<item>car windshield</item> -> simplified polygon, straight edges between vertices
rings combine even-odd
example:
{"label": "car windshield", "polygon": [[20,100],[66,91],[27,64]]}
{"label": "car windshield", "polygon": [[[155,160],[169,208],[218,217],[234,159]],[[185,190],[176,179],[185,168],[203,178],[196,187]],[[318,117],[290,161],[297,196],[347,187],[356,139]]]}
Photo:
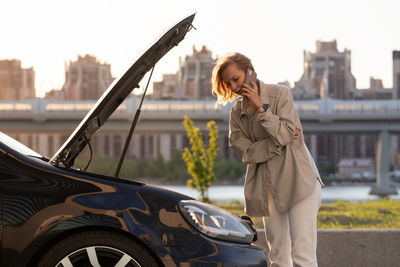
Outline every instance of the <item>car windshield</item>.
{"label": "car windshield", "polygon": [[5,134],[1,132],[0,133],[0,142],[1,142],[18,152],[25,155],[30,156],[38,157],[39,158],[43,158],[43,156],[32,150],[21,143],[12,138]]}

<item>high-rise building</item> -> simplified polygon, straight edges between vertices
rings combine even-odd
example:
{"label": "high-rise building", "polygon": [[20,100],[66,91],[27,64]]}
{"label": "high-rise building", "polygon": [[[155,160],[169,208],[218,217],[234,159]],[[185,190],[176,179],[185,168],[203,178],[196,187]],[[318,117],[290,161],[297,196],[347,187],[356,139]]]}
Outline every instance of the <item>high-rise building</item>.
{"label": "high-rise building", "polygon": [[396,99],[400,99],[400,51],[393,51],[393,98]]}
{"label": "high-rise building", "polygon": [[20,60],[13,59],[11,60],[0,60],[0,100],[18,100],[35,98],[35,75],[33,67],[27,68],[22,68]]}
{"label": "high-rise building", "polygon": [[188,99],[208,99],[213,98],[211,91],[211,83],[210,83],[212,71],[213,66],[216,60],[212,58],[212,53],[204,45],[201,50],[197,51],[193,46],[193,55],[186,57],[184,62],[180,66],[180,71],[181,79],[180,88],[184,90],[182,92]]}
{"label": "high-rise building", "polygon": [[210,81],[211,79],[212,69],[215,63],[216,59],[213,58],[210,49],[209,51],[204,45],[200,51],[193,47],[193,54],[189,56],[186,56],[183,63],[180,58],[180,67],[176,74],[172,74],[164,75],[162,81],[153,83],[153,99],[187,99],[191,100],[208,99],[214,99],[211,92],[211,85]]}
{"label": "high-rise building", "polygon": [[94,56],[87,55],[83,56],[79,56],[77,61],[66,64],[65,81],[60,93],[56,98],[62,98],[72,100],[77,100],[98,99],[112,82],[114,79],[111,74],[111,68],[109,64],[101,63]]}
{"label": "high-rise building", "polygon": [[375,100],[382,99],[391,99],[392,97],[392,88],[385,88],[383,85],[383,81],[380,79],[376,79],[372,77],[370,77],[370,87],[366,89],[358,89],[354,91],[352,98],[355,99],[365,100],[370,99],[377,99]]}
{"label": "high-rise building", "polygon": [[153,98],[156,99],[171,99],[178,98],[177,94],[178,82],[178,74],[174,73],[176,74],[163,74],[162,81],[157,82],[153,82]]}
{"label": "high-rise building", "polygon": [[337,48],[337,43],[336,40],[330,42],[316,41],[316,52],[314,53],[308,51],[304,51],[304,72],[300,80],[295,83],[295,90],[299,90],[301,91],[310,98],[318,98],[329,97],[337,99],[347,99],[351,98],[352,93],[356,88],[356,80],[351,72],[351,51],[346,49],[342,52],[339,52]]}

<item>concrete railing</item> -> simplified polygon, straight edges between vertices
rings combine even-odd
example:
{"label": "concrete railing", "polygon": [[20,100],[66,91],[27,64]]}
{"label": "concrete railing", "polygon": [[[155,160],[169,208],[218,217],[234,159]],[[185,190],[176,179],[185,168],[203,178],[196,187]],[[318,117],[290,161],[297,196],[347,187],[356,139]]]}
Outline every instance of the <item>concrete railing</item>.
{"label": "concrete railing", "polygon": [[[389,267],[400,266],[400,229],[378,230],[368,229],[362,230],[356,229],[346,230],[318,230],[318,237],[317,254],[319,267],[381,267]],[[256,243],[266,248],[266,252],[268,256],[268,249],[266,243],[264,230],[258,229],[258,240]]]}

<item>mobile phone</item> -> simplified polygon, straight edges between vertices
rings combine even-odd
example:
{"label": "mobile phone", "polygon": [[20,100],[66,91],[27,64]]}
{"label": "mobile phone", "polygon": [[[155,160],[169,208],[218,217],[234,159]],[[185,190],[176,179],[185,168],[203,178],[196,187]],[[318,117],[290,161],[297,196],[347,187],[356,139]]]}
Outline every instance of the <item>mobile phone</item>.
{"label": "mobile phone", "polygon": [[[251,87],[252,87],[251,81],[253,81],[255,84],[257,80],[257,75],[255,71],[254,71],[249,68],[248,68],[246,72],[246,75],[245,82],[243,82]],[[240,95],[242,95],[243,91],[243,89],[242,89],[237,93]]]}
{"label": "mobile phone", "polygon": [[252,87],[251,81],[253,81],[255,84],[257,80],[257,75],[255,71],[254,71],[249,68],[248,67],[246,75],[245,84],[250,85],[248,86]]}

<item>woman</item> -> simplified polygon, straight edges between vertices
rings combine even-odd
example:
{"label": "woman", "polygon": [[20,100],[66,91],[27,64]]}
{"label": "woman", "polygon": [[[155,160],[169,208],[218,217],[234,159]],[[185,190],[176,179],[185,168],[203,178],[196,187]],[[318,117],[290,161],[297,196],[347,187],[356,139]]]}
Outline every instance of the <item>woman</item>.
{"label": "woman", "polygon": [[268,85],[258,80],[249,84],[245,84],[246,74],[248,69],[255,71],[251,61],[245,56],[239,53],[229,53],[219,60],[213,70],[212,80],[213,92],[218,98],[218,102],[222,103],[240,98],[231,109],[229,125],[229,145],[240,159],[247,164],[247,169],[245,185],[245,212],[251,216],[262,216],[264,224],[269,251],[268,258],[271,266],[317,266],[316,252],[317,236],[317,213],[320,206],[322,182],[314,162],[305,144],[300,126],[301,124],[293,103],[290,89],[280,85]]}

